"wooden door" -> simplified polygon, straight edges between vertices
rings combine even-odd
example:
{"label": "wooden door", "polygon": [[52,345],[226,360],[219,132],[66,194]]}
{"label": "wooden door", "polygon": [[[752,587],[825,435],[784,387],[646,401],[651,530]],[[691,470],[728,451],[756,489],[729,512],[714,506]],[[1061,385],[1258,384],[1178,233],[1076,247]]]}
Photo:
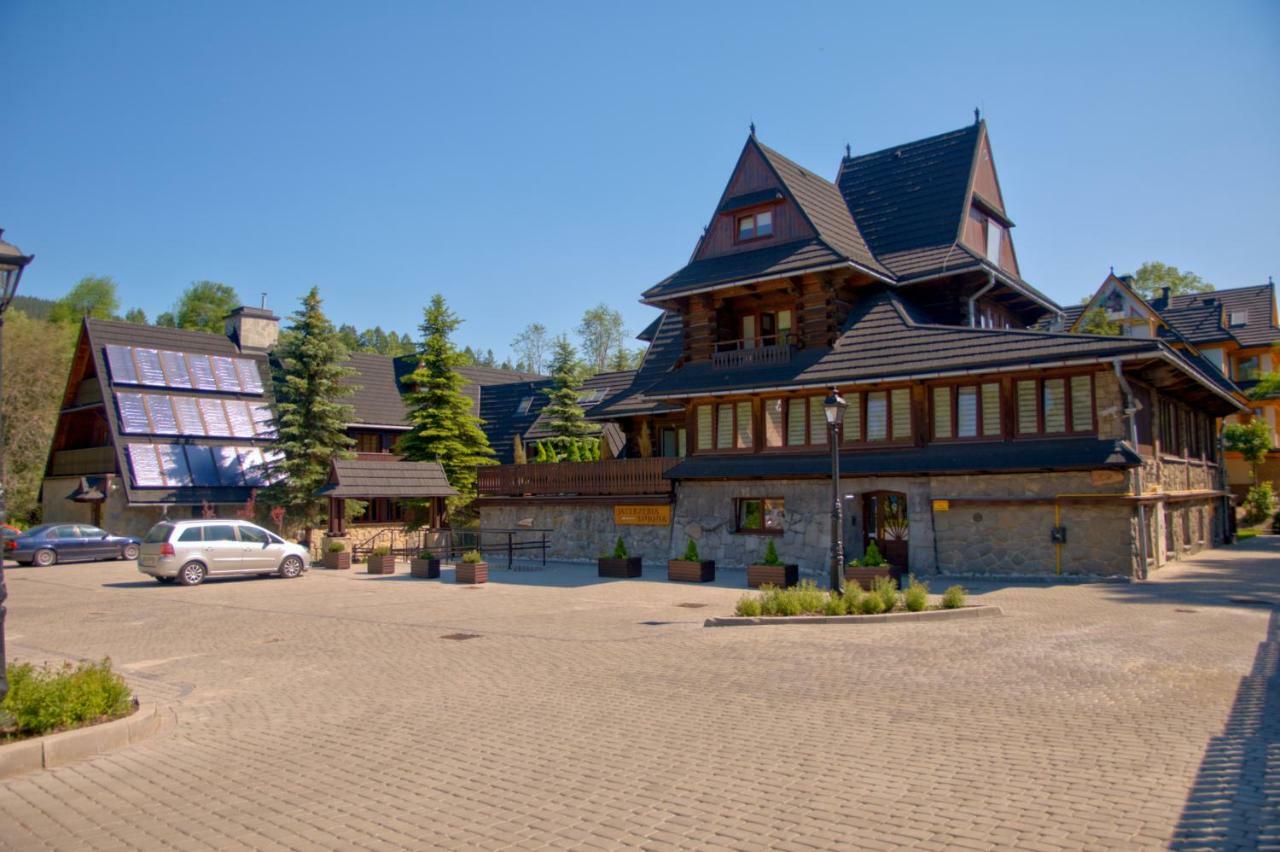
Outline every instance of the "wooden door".
{"label": "wooden door", "polygon": [[907,497],[903,492],[877,491],[864,494],[864,547],[874,540],[883,557],[898,571],[907,571],[909,563],[909,527],[907,507]]}

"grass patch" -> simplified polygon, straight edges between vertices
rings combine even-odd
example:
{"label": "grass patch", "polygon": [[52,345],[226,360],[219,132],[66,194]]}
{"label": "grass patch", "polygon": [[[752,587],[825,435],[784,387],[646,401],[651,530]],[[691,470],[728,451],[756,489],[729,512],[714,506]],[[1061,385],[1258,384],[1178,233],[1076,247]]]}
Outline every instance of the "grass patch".
{"label": "grass patch", "polygon": [[134,708],[132,694],[120,675],[114,672],[108,658],[99,662],[36,667],[28,663],[8,665],[9,692],[0,706],[0,740],[27,738],[127,716]]}
{"label": "grass patch", "polygon": [[1257,537],[1260,534],[1255,530],[1241,530],[1237,532],[1237,540],[1241,541]]}

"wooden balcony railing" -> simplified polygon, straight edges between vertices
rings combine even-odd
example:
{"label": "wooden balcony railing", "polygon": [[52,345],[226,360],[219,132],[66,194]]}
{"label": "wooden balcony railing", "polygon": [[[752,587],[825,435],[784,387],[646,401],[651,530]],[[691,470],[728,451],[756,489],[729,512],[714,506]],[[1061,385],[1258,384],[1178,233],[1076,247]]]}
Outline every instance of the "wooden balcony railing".
{"label": "wooden balcony railing", "polygon": [[584,462],[483,466],[478,469],[478,491],[480,496],[570,495],[577,496],[620,496],[666,494],[672,491],[672,482],[663,478],[663,474],[681,460],[677,458],[642,458]]}
{"label": "wooden balcony railing", "polygon": [[762,365],[781,364],[789,362],[792,354],[791,336],[785,334],[744,340],[722,341],[718,343],[712,357],[713,366],[717,368],[731,368]]}
{"label": "wooden balcony railing", "polygon": [[107,446],[55,451],[52,455],[52,459],[49,472],[49,476],[76,476],[113,473],[115,469],[115,454],[112,447]]}

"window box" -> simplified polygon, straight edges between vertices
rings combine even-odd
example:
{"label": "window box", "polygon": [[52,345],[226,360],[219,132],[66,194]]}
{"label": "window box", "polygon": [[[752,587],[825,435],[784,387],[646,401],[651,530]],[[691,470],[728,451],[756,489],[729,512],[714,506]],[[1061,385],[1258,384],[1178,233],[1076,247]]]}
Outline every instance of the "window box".
{"label": "window box", "polygon": [[880,577],[893,578],[898,571],[895,567],[888,564],[873,567],[851,566],[846,566],[844,573],[846,582],[855,582],[865,590],[870,590],[874,583],[875,579]]}
{"label": "window box", "polygon": [[441,560],[433,558],[413,558],[410,562],[410,572],[412,577],[426,579],[438,579],[440,575]]}
{"label": "window box", "polygon": [[749,588],[758,588],[764,585],[770,585],[782,588],[793,586],[798,583],[798,564],[782,564],[772,565],[761,563],[747,565],[747,584]]}
{"label": "window box", "polygon": [[715,578],[715,560],[702,560],[698,561],[682,560],[668,560],[668,580],[682,582],[712,582]]}
{"label": "window box", "polygon": [[333,570],[347,570],[351,568],[351,553],[347,551],[339,552],[326,552],[323,556],[323,564],[326,569]]}
{"label": "window box", "polygon": [[602,557],[598,559],[598,577],[605,578],[634,578],[642,576],[642,556],[617,558],[609,557]]}
{"label": "window box", "polygon": [[488,562],[479,562],[471,563],[460,561],[455,564],[455,583],[474,585],[486,583],[488,576]]}
{"label": "window box", "polygon": [[367,560],[367,574],[388,575],[395,573],[395,555],[377,555],[371,554]]}

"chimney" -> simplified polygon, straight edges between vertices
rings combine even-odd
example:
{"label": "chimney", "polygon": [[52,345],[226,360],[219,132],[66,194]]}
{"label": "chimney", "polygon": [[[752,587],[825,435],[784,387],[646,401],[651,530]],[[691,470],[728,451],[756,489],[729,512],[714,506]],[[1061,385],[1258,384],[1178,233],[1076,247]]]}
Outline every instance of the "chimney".
{"label": "chimney", "polygon": [[241,306],[231,311],[224,321],[225,333],[237,346],[240,350],[265,351],[270,349],[278,342],[280,318],[264,307],[260,308]]}
{"label": "chimney", "polygon": [[1171,288],[1167,286],[1162,288],[1161,295],[1163,302],[1167,305],[1169,304],[1171,296]]}

